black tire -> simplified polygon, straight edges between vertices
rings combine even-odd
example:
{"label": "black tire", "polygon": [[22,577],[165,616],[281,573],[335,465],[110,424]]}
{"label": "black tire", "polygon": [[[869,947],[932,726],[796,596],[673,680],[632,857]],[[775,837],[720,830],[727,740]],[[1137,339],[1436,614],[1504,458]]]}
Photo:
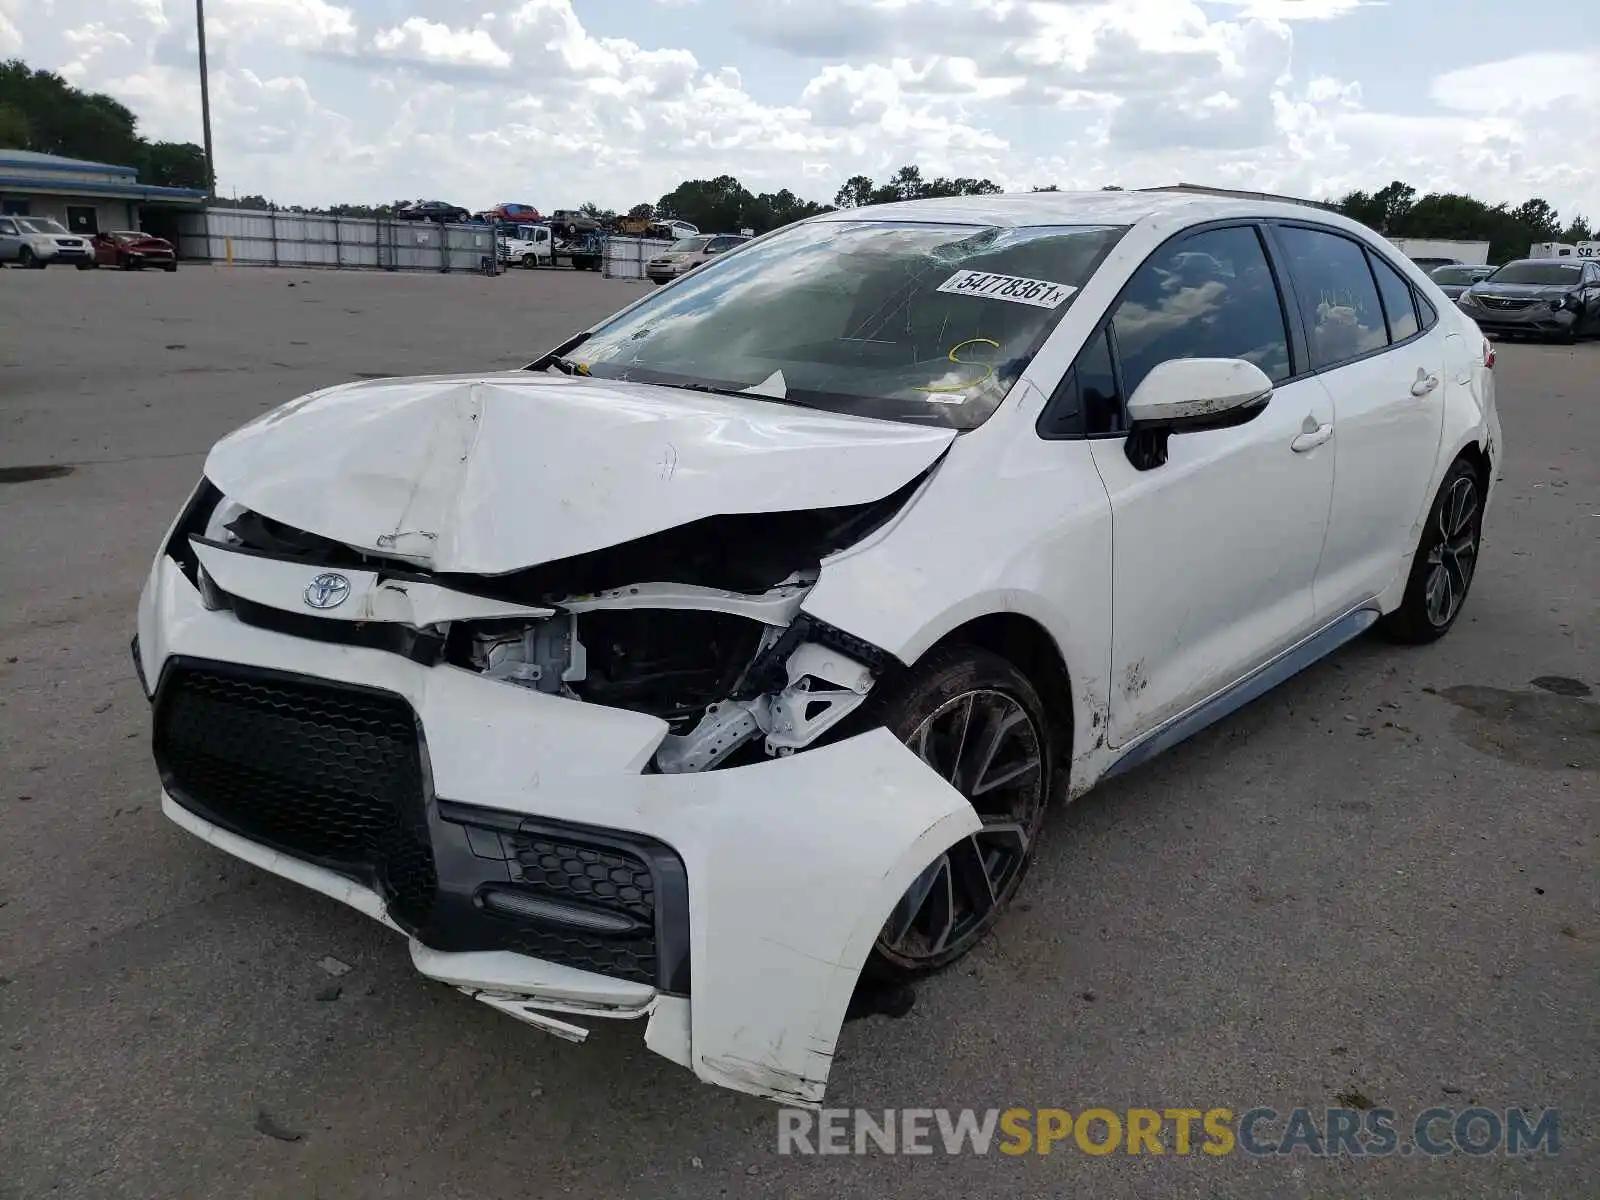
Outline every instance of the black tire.
{"label": "black tire", "polygon": [[984,820],[985,830],[961,841],[929,865],[889,915],[864,967],[863,979],[874,985],[902,984],[949,966],[979,944],[1008,908],[1030,865],[1051,791],[1058,731],[1052,730],[1036,688],[1016,666],[992,652],[975,646],[953,645],[933,653],[900,676],[884,682],[862,715],[863,722],[884,725],[967,796]]}
{"label": "black tire", "polygon": [[178,269],[178,264],[174,261],[163,265],[163,270],[169,273],[175,273]]}
{"label": "black tire", "polygon": [[122,256],[118,261],[119,268],[125,271],[132,271],[138,269],[138,264],[130,256]]}
{"label": "black tire", "polygon": [[19,249],[18,258],[18,266],[25,269],[43,269],[45,264],[38,260],[33,253],[30,247],[24,245]]}
{"label": "black tire", "polygon": [[1451,629],[1463,609],[1475,572],[1481,543],[1484,485],[1473,463],[1461,457],[1448,469],[1428,514],[1410,570],[1401,606],[1381,619],[1377,629],[1386,636],[1401,643],[1424,644],[1436,641]]}
{"label": "black tire", "polygon": [[82,271],[87,271],[93,269],[94,265],[92,262],[76,263],[75,265],[77,270]]}
{"label": "black tire", "polygon": [[520,261],[523,268],[531,270],[537,268],[537,256],[531,252],[523,255]]}

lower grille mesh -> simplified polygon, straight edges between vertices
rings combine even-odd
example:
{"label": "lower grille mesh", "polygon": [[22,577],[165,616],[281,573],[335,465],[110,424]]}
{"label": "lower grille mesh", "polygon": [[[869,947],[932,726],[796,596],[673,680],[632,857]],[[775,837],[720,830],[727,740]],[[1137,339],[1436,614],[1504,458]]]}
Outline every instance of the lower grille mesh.
{"label": "lower grille mesh", "polygon": [[175,797],[249,839],[376,881],[383,875],[394,898],[423,915],[436,883],[423,810],[423,781],[415,717],[402,697],[332,684],[217,668],[173,665],[162,684],[155,715],[155,755]]}

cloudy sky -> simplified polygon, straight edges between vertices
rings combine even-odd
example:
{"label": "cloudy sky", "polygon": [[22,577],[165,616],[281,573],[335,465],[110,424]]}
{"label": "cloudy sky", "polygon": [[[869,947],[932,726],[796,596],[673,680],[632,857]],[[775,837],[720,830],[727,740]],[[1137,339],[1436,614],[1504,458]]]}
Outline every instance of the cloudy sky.
{"label": "cloudy sky", "polygon": [[[1424,189],[1465,190],[1495,201],[1544,196],[1562,212],[1600,218],[1600,0],[1119,0],[324,0],[206,0],[219,188],[297,204],[435,197],[475,208],[513,199],[550,209],[592,200],[614,208],[657,198],[683,178],[732,173],[756,191],[786,188],[825,201],[850,174],[884,176],[906,161],[928,173],[989,177],[1006,186],[1140,186],[1185,181],[1322,196],[1402,178]],[[128,103],[151,138],[200,141],[193,0],[0,0],[0,56],[19,56]]]}

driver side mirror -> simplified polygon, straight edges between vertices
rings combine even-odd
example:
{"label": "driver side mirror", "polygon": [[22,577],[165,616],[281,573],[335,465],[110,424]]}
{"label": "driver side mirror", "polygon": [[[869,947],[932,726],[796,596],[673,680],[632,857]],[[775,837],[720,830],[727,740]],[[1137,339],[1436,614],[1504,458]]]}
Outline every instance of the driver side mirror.
{"label": "driver side mirror", "polygon": [[1124,449],[1131,463],[1139,470],[1150,470],[1165,463],[1170,435],[1239,426],[1252,420],[1265,409],[1273,393],[1273,383],[1256,364],[1233,358],[1189,358],[1168,360],[1156,366],[1146,375],[1126,404],[1131,429]]}

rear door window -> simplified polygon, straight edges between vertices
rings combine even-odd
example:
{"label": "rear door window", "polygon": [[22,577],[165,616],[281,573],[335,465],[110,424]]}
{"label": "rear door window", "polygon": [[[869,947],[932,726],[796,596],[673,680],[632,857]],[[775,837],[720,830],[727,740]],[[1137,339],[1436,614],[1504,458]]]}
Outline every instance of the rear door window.
{"label": "rear door window", "polygon": [[1389,338],[1383,309],[1365,251],[1355,240],[1331,232],[1287,225],[1278,229],[1306,330],[1313,368],[1329,368],[1387,346]]}
{"label": "rear door window", "polygon": [[1371,266],[1377,282],[1391,343],[1403,341],[1417,334],[1420,328],[1412,288],[1393,267],[1376,255],[1370,255]]}

